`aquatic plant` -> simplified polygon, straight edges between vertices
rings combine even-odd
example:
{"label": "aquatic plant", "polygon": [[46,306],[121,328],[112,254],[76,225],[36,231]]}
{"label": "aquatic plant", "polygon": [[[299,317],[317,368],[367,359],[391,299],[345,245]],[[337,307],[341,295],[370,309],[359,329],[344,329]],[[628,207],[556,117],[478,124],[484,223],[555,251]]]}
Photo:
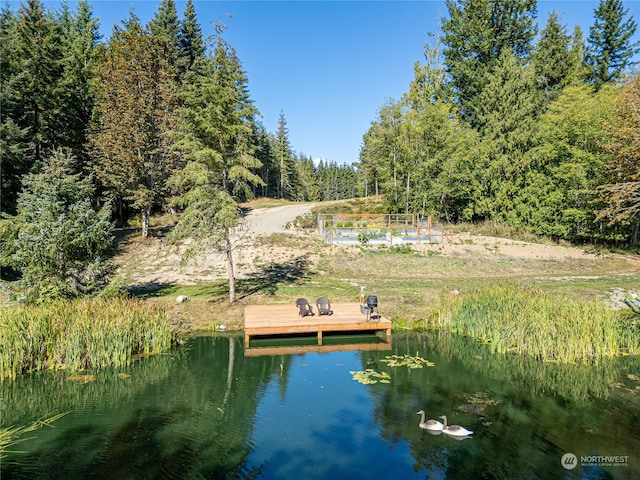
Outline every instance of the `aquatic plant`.
{"label": "aquatic plant", "polygon": [[417,355],[413,356],[405,354],[406,355],[394,355],[389,356],[385,356],[385,358],[379,361],[386,363],[390,367],[399,367],[406,366],[412,369],[424,368],[423,366],[433,367],[435,364]]}
{"label": "aquatic plant", "polygon": [[110,366],[117,367],[128,365],[135,355],[161,353],[169,350],[180,334],[172,327],[166,310],[158,305],[139,300],[114,298],[107,300],[56,301],[46,305],[32,306],[17,305],[0,309],[0,380],[44,369],[68,369],[72,371]]}
{"label": "aquatic plant", "polygon": [[532,356],[540,360],[565,363],[598,363],[604,359],[622,355],[635,355],[640,353],[640,329],[627,315],[610,309],[602,302],[577,300],[566,296],[558,296],[517,285],[504,285],[490,288],[478,289],[467,294],[451,307],[449,327],[451,331],[472,337],[488,345],[492,353],[515,353]]}
{"label": "aquatic plant", "polygon": [[390,383],[391,378],[389,373],[383,372],[378,372],[372,369],[367,369],[363,371],[350,371],[354,380],[366,385],[371,384],[382,383]]}
{"label": "aquatic plant", "polygon": [[0,428],[0,461],[6,457],[8,453],[20,453],[9,449],[11,449],[17,444],[28,439],[23,437],[24,434],[32,432],[44,426],[50,426],[57,420],[69,412],[64,412],[42,420],[37,420],[26,426],[20,426],[4,427]]}

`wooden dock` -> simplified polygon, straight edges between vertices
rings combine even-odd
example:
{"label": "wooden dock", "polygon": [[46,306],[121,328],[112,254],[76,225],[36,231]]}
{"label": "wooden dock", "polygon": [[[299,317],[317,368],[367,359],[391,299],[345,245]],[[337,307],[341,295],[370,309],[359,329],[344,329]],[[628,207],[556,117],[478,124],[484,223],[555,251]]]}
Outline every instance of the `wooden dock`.
{"label": "wooden dock", "polygon": [[391,342],[391,321],[379,315],[373,319],[366,321],[366,316],[360,312],[360,303],[332,303],[333,315],[318,315],[315,305],[313,307],[315,315],[302,317],[298,313],[298,309],[293,303],[284,305],[250,305],[245,307],[244,314],[244,343],[245,349],[249,348],[250,339],[259,336],[310,334],[317,334],[317,346],[322,346],[323,333],[354,332],[384,332],[387,344]]}
{"label": "wooden dock", "polygon": [[379,341],[381,342],[359,343],[346,343],[318,345],[301,345],[279,346],[262,346],[245,348],[244,355],[248,357],[287,355],[294,355],[310,353],[324,353],[348,351],[382,351],[391,350],[392,344],[388,342]]}

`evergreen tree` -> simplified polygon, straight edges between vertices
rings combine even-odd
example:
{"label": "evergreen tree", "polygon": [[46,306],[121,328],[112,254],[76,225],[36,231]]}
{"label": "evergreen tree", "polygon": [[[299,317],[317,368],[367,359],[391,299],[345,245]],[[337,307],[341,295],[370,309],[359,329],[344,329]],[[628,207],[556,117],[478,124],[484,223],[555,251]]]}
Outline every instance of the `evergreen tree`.
{"label": "evergreen tree", "polygon": [[74,172],[75,159],[58,150],[45,164],[41,173],[27,175],[24,181],[24,189],[19,196],[16,216],[5,216],[0,225],[0,264],[11,266],[20,273],[20,280],[6,284],[16,297],[32,302],[40,302],[59,297],[71,297],[94,293],[105,286],[112,268],[105,258],[114,244],[113,227],[110,221],[111,209],[109,204],[97,212],[92,208],[93,187],[90,179]]}
{"label": "evergreen tree", "polygon": [[358,176],[356,171],[351,165],[338,165],[334,162],[326,161],[321,160],[317,166],[315,175],[319,193],[318,198],[321,201],[333,201],[357,197],[358,191]]}
{"label": "evergreen tree", "polygon": [[551,12],[548,18],[547,23],[533,52],[532,58],[538,85],[547,95],[548,99],[553,99],[555,93],[565,85],[570,73],[572,66],[571,59],[570,44],[571,40],[566,31],[566,27],[560,24],[560,15],[556,12]]}
{"label": "evergreen tree", "polygon": [[319,188],[317,183],[316,174],[314,163],[312,158],[303,154],[299,154],[294,157],[295,167],[295,195],[293,200],[300,201],[317,201],[319,198]]}
{"label": "evergreen tree", "polygon": [[94,171],[111,196],[120,204],[128,202],[141,213],[143,238],[148,236],[151,209],[164,198],[166,188],[165,182],[176,166],[175,154],[171,154],[169,134],[173,129],[173,112],[175,101],[172,91],[173,87],[174,71],[162,56],[160,46],[133,17],[126,22],[128,29],[115,28],[99,70],[96,109],[97,120],[91,138],[93,149]]}
{"label": "evergreen tree", "polygon": [[600,0],[599,6],[594,10],[594,24],[590,29],[588,40],[588,46],[586,54],[586,62],[591,68],[590,79],[598,89],[605,83],[614,82],[620,79],[627,68],[633,65],[633,57],[640,51],[638,42],[631,43],[632,38],[636,31],[637,25],[632,17],[625,20],[625,17],[628,13],[628,9],[624,9],[621,0]]}
{"label": "evergreen tree", "polygon": [[442,27],[443,34],[444,54],[454,93],[458,98],[462,115],[475,127],[479,126],[479,121],[476,115],[480,107],[478,98],[488,82],[488,75],[496,66],[503,51],[507,50],[520,60],[528,57],[536,31],[534,22],[536,14],[536,0],[445,0],[449,13],[449,19],[445,20]]}
{"label": "evergreen tree", "polygon": [[479,123],[483,126],[479,130],[482,149],[486,156],[486,166],[478,165],[478,171],[474,181],[478,182],[476,196],[476,214],[486,218],[503,219],[510,223],[516,222],[518,214],[513,203],[529,162],[527,152],[535,143],[535,115],[538,108],[538,104],[532,68],[523,66],[521,61],[506,49],[501,56],[500,62],[489,76],[487,85],[480,96],[478,115]]}
{"label": "evergreen tree", "polygon": [[586,44],[582,30],[579,25],[576,25],[573,33],[570,39],[568,62],[569,66],[567,75],[565,78],[564,85],[578,85],[588,79],[589,75],[589,68],[585,61]]}
{"label": "evergreen tree", "polygon": [[178,73],[177,67],[180,50],[180,24],[174,0],[162,0],[155,15],[149,23],[149,30],[151,35],[160,45],[160,50],[163,57],[169,64]]}
{"label": "evergreen tree", "polygon": [[254,155],[261,165],[258,172],[262,181],[258,196],[267,197],[277,197],[278,174],[279,170],[276,155],[276,140],[274,135],[266,130],[263,124],[257,122],[255,126],[253,143],[254,143],[256,150]]}
{"label": "evergreen tree", "polygon": [[250,198],[253,185],[263,185],[261,178],[255,173],[262,166],[254,155],[254,117],[258,113],[248,93],[247,79],[233,48],[223,40],[218,26],[216,44],[212,56],[206,58],[203,64],[184,87],[181,96],[185,106],[180,111],[181,133],[177,147],[183,151],[188,162],[185,168],[175,176],[173,182],[183,193],[175,202],[186,210],[169,237],[175,243],[187,238],[194,240],[187,250],[185,259],[206,253],[214,247],[227,257],[230,302],[235,302],[235,278],[233,256],[235,248],[233,233],[239,223],[240,212],[235,202],[240,199]]}
{"label": "evergreen tree", "polygon": [[19,85],[22,73],[19,59],[16,54],[18,41],[18,16],[8,8],[7,4],[3,4],[0,14],[0,212],[15,214],[16,200],[21,187],[21,178],[28,172],[32,165],[32,160],[28,157],[27,152],[29,137],[29,128],[27,124],[20,125],[24,110]]}
{"label": "evergreen tree", "polygon": [[98,20],[93,17],[91,7],[86,0],[82,0],[78,3],[76,12],[71,13],[65,8],[59,20],[60,40],[62,47],[62,55],[61,62],[62,68],[61,77],[56,89],[60,107],[56,116],[56,126],[58,133],[57,145],[69,148],[80,164],[86,166],[88,159],[87,145],[88,141],[87,136],[93,110],[95,92],[94,87],[97,65],[99,61],[97,47],[100,37],[98,31]]}
{"label": "evergreen tree", "polygon": [[283,111],[279,113],[278,128],[276,136],[276,154],[279,172],[278,191],[278,198],[284,198],[291,199],[293,196],[293,187],[292,178],[294,174],[293,153],[289,142],[287,124]]}
{"label": "evergreen tree", "polygon": [[203,58],[205,54],[205,44],[203,38],[200,24],[198,23],[194,5],[192,0],[187,0],[184,16],[180,23],[179,40],[179,52],[178,65],[181,78],[189,71],[193,70],[198,60]]}
{"label": "evergreen tree", "polygon": [[17,26],[17,40],[15,44],[18,70],[15,85],[19,107],[14,110],[16,116],[14,120],[20,128],[29,128],[29,140],[26,153],[32,164],[38,164],[47,153],[55,150],[58,133],[55,118],[57,111],[55,90],[60,74],[60,63],[61,53],[54,21],[51,15],[45,12],[42,3],[38,0],[27,0],[26,5],[21,6]]}
{"label": "evergreen tree", "polygon": [[222,39],[219,31],[213,55],[209,57],[196,77],[185,87],[181,96],[186,105],[181,111],[182,147],[187,153],[187,158],[200,161],[208,165],[210,169],[216,171],[219,179],[218,186],[238,200],[252,197],[251,185],[263,183],[255,172],[261,165],[254,156],[255,146],[253,145],[254,119],[258,112],[248,92],[248,81],[234,49]]}
{"label": "evergreen tree", "polygon": [[176,245],[186,239],[190,240],[182,254],[183,264],[193,260],[208,252],[219,252],[225,255],[227,260],[227,271],[229,282],[229,302],[233,303],[236,297],[235,272],[233,253],[238,248],[235,234],[242,238],[242,226],[239,221],[242,212],[230,194],[217,186],[218,181],[217,172],[208,165],[199,161],[190,161],[180,172],[170,179],[170,183],[177,191],[184,192],[171,202],[182,210],[179,220],[167,236],[168,241]]}

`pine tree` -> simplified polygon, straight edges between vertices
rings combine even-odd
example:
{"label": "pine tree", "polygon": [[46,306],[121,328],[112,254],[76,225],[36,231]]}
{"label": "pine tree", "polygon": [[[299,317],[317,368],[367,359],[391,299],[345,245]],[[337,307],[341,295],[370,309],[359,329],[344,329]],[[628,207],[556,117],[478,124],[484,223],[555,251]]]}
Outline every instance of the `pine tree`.
{"label": "pine tree", "polygon": [[480,126],[476,114],[480,107],[478,98],[488,82],[488,75],[496,66],[503,51],[510,51],[516,58],[521,59],[528,57],[536,31],[534,22],[536,13],[536,0],[445,0],[450,16],[442,25],[444,54],[454,93],[458,98],[462,115],[474,126]]}
{"label": "pine tree", "polygon": [[173,179],[173,185],[183,193],[175,202],[185,210],[169,238],[176,243],[186,238],[193,239],[185,254],[185,260],[208,252],[213,248],[223,253],[227,257],[230,302],[235,302],[235,279],[233,253],[236,248],[233,233],[238,228],[240,212],[235,202],[240,199],[251,198],[252,186],[264,184],[256,172],[262,166],[254,155],[254,118],[258,112],[249,96],[246,77],[234,50],[222,37],[222,29],[218,26],[216,44],[212,55],[206,58],[189,83],[185,84],[181,96],[184,105],[180,113],[181,133],[177,147],[183,152],[188,163]]}
{"label": "pine tree", "polygon": [[105,259],[113,245],[113,226],[110,221],[111,206],[107,205],[97,212],[92,208],[93,188],[90,178],[84,177],[74,171],[75,160],[69,155],[57,151],[45,164],[41,173],[27,175],[24,181],[24,189],[19,196],[16,216],[6,216],[0,223],[0,264],[11,266],[20,273],[20,280],[7,285],[16,297],[32,302],[39,302],[59,297],[72,297],[93,293],[105,286],[112,268]]}
{"label": "pine tree", "polygon": [[96,110],[97,120],[91,136],[93,155],[94,171],[113,199],[120,203],[128,202],[142,214],[142,237],[147,237],[149,230],[149,221],[152,209],[164,196],[166,187],[165,182],[177,165],[175,155],[171,151],[171,141],[167,133],[173,130],[173,111],[175,104],[173,93],[174,71],[161,54],[161,48],[146,30],[142,28],[134,17],[126,21],[127,29],[115,28],[99,70]]}
{"label": "pine tree", "polygon": [[60,75],[60,62],[61,54],[53,18],[45,12],[42,3],[38,0],[29,0],[20,9],[17,27],[16,50],[18,75],[14,82],[18,93],[16,100],[20,103],[20,111],[16,110],[15,122],[21,128],[29,128],[29,141],[27,153],[30,160],[36,164],[43,160],[43,156],[57,148],[55,140],[58,134],[55,116],[57,112],[56,97],[54,90]]}
{"label": "pine tree", "polygon": [[258,196],[277,198],[278,173],[278,165],[276,151],[276,140],[274,135],[270,132],[268,132],[262,123],[257,122],[254,131],[254,137],[253,142],[256,148],[254,155],[261,164],[258,173],[262,181]]}
{"label": "pine tree", "polygon": [[29,129],[28,125],[21,125],[20,121],[23,117],[24,106],[21,101],[21,95],[19,85],[22,71],[20,66],[21,62],[16,54],[18,41],[18,17],[4,3],[0,15],[0,212],[15,214],[16,200],[21,187],[21,178],[28,172],[32,165],[28,155]]}
{"label": "pine tree", "polygon": [[182,128],[189,155],[207,155],[201,159],[219,173],[219,187],[238,199],[251,198],[251,184],[260,184],[261,180],[254,171],[261,166],[253,155],[255,148],[252,143],[254,119],[258,112],[248,92],[248,81],[233,48],[218,34],[214,51],[199,75],[186,87],[182,96],[187,106],[182,110]]}
{"label": "pine tree", "polygon": [[548,18],[547,23],[533,52],[532,58],[538,85],[553,100],[553,93],[558,91],[564,85],[570,73],[571,66],[570,38],[566,31],[566,27],[560,24],[560,15],[556,12],[551,12]]}
{"label": "pine tree", "polygon": [[201,27],[198,22],[194,6],[192,0],[187,0],[184,16],[180,23],[179,40],[179,54],[178,65],[181,78],[189,71],[193,70],[198,60],[203,58],[205,54],[205,44],[202,35]]}
{"label": "pine tree", "polygon": [[598,89],[605,83],[614,82],[620,79],[627,68],[634,65],[633,58],[640,50],[640,42],[631,42],[632,38],[636,31],[637,25],[633,18],[624,19],[628,13],[628,9],[624,9],[621,0],[600,0],[599,6],[594,10],[594,24],[590,29],[588,40],[588,46],[586,54],[586,62],[591,68],[590,79]]}
{"label": "pine tree", "polygon": [[151,35],[160,45],[160,50],[163,57],[168,63],[177,72],[178,59],[180,50],[180,24],[174,0],[162,0],[155,15],[149,23],[149,30]]}
{"label": "pine tree", "polygon": [[319,187],[317,182],[315,165],[312,158],[303,154],[294,155],[295,169],[295,195],[293,200],[300,201],[314,201],[319,200]]}
{"label": "pine tree", "polygon": [[279,172],[278,191],[278,198],[282,198],[291,199],[293,195],[293,189],[292,178],[294,174],[293,155],[288,136],[287,122],[283,111],[279,113],[278,128],[276,136],[276,154]]}
{"label": "pine tree", "polygon": [[576,25],[570,40],[568,63],[569,63],[568,73],[564,82],[565,86],[572,85],[578,85],[588,79],[589,73],[589,68],[585,61],[585,57],[586,45],[583,32],[579,25]]}
{"label": "pine tree", "polygon": [[539,108],[532,68],[523,66],[522,62],[506,49],[501,56],[500,62],[488,77],[488,83],[479,98],[478,120],[483,127],[479,130],[482,148],[486,155],[486,168],[478,165],[479,188],[475,196],[477,200],[477,214],[492,218],[502,218],[510,223],[517,221],[517,213],[513,207],[513,200],[517,195],[518,187],[528,166],[527,152],[533,146],[535,138],[535,115]]}
{"label": "pine tree", "polygon": [[56,90],[59,101],[59,107],[56,122],[58,133],[57,145],[69,148],[80,164],[85,166],[88,162],[87,139],[88,129],[93,111],[95,91],[94,87],[97,67],[99,59],[97,46],[100,38],[98,31],[98,20],[93,16],[91,7],[86,0],[82,0],[78,3],[76,12],[71,13],[65,9],[59,18],[60,40],[62,47],[62,53],[61,64],[62,68],[61,77]]}

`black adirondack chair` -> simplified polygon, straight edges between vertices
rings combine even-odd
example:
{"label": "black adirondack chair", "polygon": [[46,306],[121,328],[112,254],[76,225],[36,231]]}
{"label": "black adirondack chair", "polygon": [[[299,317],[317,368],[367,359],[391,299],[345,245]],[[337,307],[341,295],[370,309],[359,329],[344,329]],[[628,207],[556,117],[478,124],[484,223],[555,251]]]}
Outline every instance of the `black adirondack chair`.
{"label": "black adirondack chair", "polygon": [[313,316],[314,314],[312,307],[309,303],[307,299],[301,298],[300,298],[296,300],[296,305],[299,309],[299,315],[302,317],[309,316]]}

